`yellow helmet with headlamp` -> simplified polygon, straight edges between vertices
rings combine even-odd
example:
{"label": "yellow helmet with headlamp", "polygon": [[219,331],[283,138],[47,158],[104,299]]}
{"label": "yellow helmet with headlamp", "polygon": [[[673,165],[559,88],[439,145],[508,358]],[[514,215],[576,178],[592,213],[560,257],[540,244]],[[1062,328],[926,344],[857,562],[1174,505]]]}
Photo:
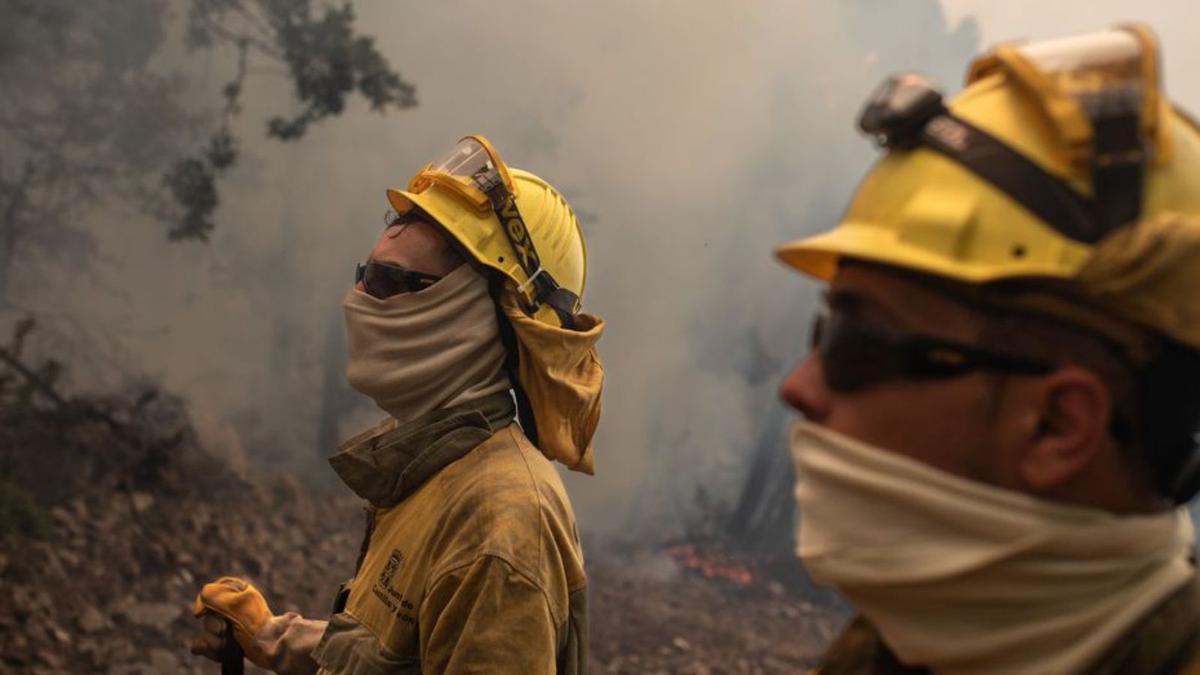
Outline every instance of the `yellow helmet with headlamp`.
{"label": "yellow helmet with headlamp", "polygon": [[[966,91],[948,103],[925,79],[913,74],[891,78],[876,92],[860,118],[860,127],[890,151],[865,178],[837,229],[782,246],[778,253],[785,263],[821,278],[831,278],[839,256],[857,256],[973,283],[1018,277],[1072,278],[1080,272],[1100,241],[1120,227],[1165,212],[1200,214],[1200,133],[1186,116],[1170,107],[1159,91],[1158,53],[1152,37],[1144,28],[1130,27],[1097,34],[1020,46],[1002,46],[972,64]],[[1199,324],[1193,341],[1200,346]]]}
{"label": "yellow helmet with headlamp", "polygon": [[1152,33],[1142,26],[1124,26],[1104,32],[1037,43],[1000,46],[971,65],[965,91],[948,102],[926,79],[910,74],[891,78],[870,98],[858,125],[888,151],[863,180],[840,224],[830,231],[780,246],[778,256],[788,265],[821,279],[832,279],[842,258],[866,260],[956,282],[982,301],[1014,302],[1013,288],[1022,288],[1021,303],[1106,334],[1141,365],[1143,441],[1153,456],[1162,493],[1182,502],[1200,490],[1200,450],[1193,436],[1200,427],[1200,390],[1184,378],[1200,369],[1200,199],[1200,130],[1185,113],[1172,107],[1160,91],[1159,53]]}

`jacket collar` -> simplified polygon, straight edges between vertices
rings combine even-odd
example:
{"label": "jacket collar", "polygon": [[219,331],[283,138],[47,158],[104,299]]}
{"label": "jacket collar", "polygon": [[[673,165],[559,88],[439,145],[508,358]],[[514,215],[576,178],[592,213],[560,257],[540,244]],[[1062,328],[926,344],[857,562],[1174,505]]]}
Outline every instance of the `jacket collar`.
{"label": "jacket collar", "polygon": [[505,391],[463,405],[436,410],[405,423],[390,418],[377,426],[342,443],[337,453],[329,459],[330,465],[346,485],[359,496],[378,508],[394,506],[413,493],[422,484],[443,468],[463,456],[513,421],[515,409],[510,393]]}

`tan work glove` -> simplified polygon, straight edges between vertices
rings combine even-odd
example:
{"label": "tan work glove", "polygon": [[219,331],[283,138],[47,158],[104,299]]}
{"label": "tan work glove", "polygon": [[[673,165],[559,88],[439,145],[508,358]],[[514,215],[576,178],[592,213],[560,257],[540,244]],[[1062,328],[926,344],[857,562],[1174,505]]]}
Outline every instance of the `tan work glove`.
{"label": "tan work glove", "polygon": [[252,584],[236,577],[223,577],[204,586],[194,602],[193,613],[201,620],[202,634],[193,639],[191,652],[220,662],[227,619],[233,626],[235,639],[249,660],[262,668],[284,675],[312,675],[318,668],[310,656],[326,630],[327,622],[307,620],[292,611],[278,616],[273,615],[263,596]]}
{"label": "tan work glove", "polygon": [[235,639],[249,660],[262,668],[271,669],[270,661],[254,637],[274,616],[260,591],[250,583],[235,577],[223,577],[203,586],[193,605],[193,613],[201,622],[203,633],[192,640],[191,653],[202,655],[217,661],[221,659],[221,646],[225,637],[226,619],[232,624]]}

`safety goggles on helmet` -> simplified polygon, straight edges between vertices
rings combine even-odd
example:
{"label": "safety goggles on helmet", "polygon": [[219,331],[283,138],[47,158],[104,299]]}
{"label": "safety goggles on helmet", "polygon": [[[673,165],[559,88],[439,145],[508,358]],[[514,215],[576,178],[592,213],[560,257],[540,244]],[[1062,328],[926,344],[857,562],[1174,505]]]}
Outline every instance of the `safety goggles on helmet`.
{"label": "safety goggles on helmet", "polygon": [[950,379],[978,370],[1044,376],[1055,369],[1049,364],[1007,355],[949,340],[924,335],[899,333],[874,325],[850,312],[824,308],[816,313],[811,326],[810,347],[819,354],[826,385],[834,392],[849,393],[883,382],[901,379]]}
{"label": "safety goggles on helmet", "polygon": [[408,191],[419,194],[436,184],[450,191],[465,205],[484,215],[494,209],[497,203],[503,203],[506,197],[515,196],[515,187],[508,169],[487,139],[480,136],[467,136],[460,140],[452,150],[442,158],[427,165],[412,178]]}
{"label": "safety goggles on helmet", "polygon": [[579,299],[575,293],[561,286],[541,264],[541,260],[517,204],[515,185],[507,167],[488,140],[481,136],[467,136],[460,140],[451,152],[441,159],[426,166],[410,181],[409,191],[418,195],[436,185],[450,192],[460,203],[482,215],[493,211],[502,231],[515,252],[526,279],[519,289],[523,298],[528,298],[525,309],[531,313],[544,304],[554,309],[563,327],[572,328]]}
{"label": "safety goggles on helmet", "polygon": [[402,293],[417,292],[430,287],[443,277],[407,269],[401,266],[382,262],[369,261],[365,264],[359,263],[356,268],[355,283],[362,283],[366,293],[378,299],[384,299]]}

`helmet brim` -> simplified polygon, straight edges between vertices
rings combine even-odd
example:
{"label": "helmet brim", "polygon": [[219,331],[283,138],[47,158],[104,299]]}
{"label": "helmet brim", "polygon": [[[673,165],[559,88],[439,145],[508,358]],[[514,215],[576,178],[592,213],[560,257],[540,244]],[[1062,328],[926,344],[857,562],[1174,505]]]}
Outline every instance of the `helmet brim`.
{"label": "helmet brim", "polygon": [[968,263],[937,253],[924,246],[915,245],[898,236],[896,229],[867,222],[846,221],[830,231],[784,244],[776,248],[776,255],[782,263],[804,274],[826,282],[834,280],[841,259],[853,259],[881,264],[947,278],[967,283],[984,283],[1006,278],[1023,277],[1064,277],[1061,265],[1041,265],[1034,263],[1019,265],[1000,265],[988,262]]}

